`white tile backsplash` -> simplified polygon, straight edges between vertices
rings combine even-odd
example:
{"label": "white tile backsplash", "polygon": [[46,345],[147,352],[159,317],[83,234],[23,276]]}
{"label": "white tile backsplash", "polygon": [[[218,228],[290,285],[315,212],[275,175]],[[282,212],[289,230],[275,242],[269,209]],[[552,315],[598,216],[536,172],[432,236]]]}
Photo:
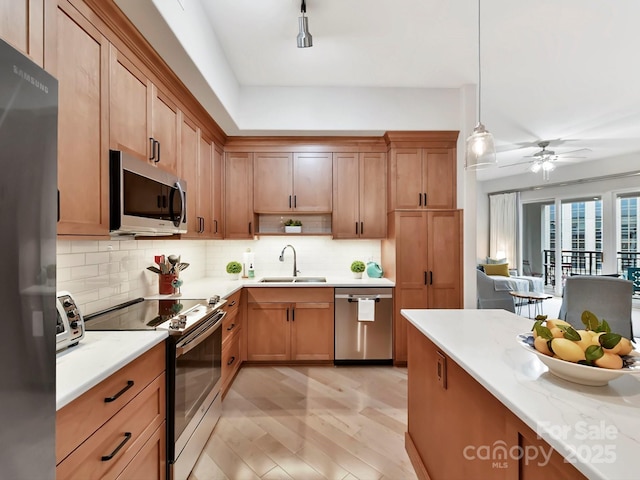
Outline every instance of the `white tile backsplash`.
{"label": "white tile backsplash", "polygon": [[350,275],[351,262],[357,259],[366,262],[371,259],[380,262],[381,242],[377,240],[334,240],[327,236],[265,236],[255,240],[151,240],[57,241],[57,290],[69,290],[78,302],[82,313],[91,313],[134,298],[156,294],[158,290],[158,275],[145,269],[154,265],[154,255],[181,255],[181,261],[191,265],[180,274],[185,283],[205,277],[226,277],[226,263],[232,260],[243,262],[243,253],[249,247],[255,254],[255,269],[256,277],[267,275],[291,275],[293,268],[293,252],[288,248],[284,255],[284,262],[277,261],[280,253],[287,244],[293,245],[297,253],[297,265],[301,275]]}

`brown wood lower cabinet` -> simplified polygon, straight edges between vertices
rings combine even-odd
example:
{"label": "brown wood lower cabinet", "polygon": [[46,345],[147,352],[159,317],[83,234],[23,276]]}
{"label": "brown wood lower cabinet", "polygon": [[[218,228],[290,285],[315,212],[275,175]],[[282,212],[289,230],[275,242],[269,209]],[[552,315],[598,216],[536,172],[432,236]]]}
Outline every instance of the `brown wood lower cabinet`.
{"label": "brown wood lower cabinet", "polygon": [[[585,478],[572,465],[565,463],[560,455],[554,451],[548,463],[542,465],[538,462],[498,455],[494,458],[487,458],[486,452],[497,445],[504,445],[506,449],[530,446],[548,451],[551,447],[542,440],[497,399],[411,324],[408,323],[408,431],[406,435],[406,449],[419,478],[428,480],[481,478],[486,479],[578,479]],[[438,370],[445,382],[439,381]],[[474,454],[484,448],[483,454]]]}
{"label": "brown wood lower cabinet", "polygon": [[251,288],[247,290],[247,323],[246,327],[247,349],[247,360],[261,362],[296,361],[331,361],[334,357],[334,317],[333,288],[284,287],[282,288]]}
{"label": "brown wood lower cabinet", "polygon": [[56,454],[57,458],[56,477],[60,479],[129,478],[166,479],[166,407],[165,346],[163,342],[127,365],[57,412],[56,425]]}
{"label": "brown wood lower cabinet", "polygon": [[235,376],[242,362],[241,353],[242,330],[244,310],[241,307],[242,289],[227,297],[227,302],[223,308],[227,313],[223,321],[222,342],[222,386],[221,388],[223,399],[232,383]]}

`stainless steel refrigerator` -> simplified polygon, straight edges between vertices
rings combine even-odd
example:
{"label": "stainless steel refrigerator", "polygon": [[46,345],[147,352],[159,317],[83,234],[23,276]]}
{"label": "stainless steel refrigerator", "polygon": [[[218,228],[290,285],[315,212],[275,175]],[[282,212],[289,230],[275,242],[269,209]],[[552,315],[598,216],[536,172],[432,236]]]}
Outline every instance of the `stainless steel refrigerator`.
{"label": "stainless steel refrigerator", "polygon": [[57,200],[57,80],[6,43],[0,39],[0,223],[0,379],[0,477],[8,479],[55,479],[55,378],[56,364],[55,345],[56,303],[55,289]]}

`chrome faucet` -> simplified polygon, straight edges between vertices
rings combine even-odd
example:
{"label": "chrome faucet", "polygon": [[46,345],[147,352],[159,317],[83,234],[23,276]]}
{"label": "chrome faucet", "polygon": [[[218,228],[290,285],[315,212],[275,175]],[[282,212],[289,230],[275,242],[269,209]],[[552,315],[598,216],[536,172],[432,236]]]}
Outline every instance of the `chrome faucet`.
{"label": "chrome faucet", "polygon": [[294,247],[292,245],[288,244],[283,249],[279,257],[279,262],[284,262],[284,254],[285,250],[289,247],[292,249],[294,257],[293,264],[293,277],[296,277],[298,272],[297,267],[297,260],[296,251]]}

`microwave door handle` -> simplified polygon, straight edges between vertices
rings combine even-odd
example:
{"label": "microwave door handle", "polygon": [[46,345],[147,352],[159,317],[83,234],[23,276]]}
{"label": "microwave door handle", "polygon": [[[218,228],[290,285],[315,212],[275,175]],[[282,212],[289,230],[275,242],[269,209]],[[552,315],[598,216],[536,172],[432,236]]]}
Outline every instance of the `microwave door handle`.
{"label": "microwave door handle", "polygon": [[175,184],[175,185],[179,192],[181,200],[181,204],[180,219],[179,223],[175,226],[181,226],[184,221],[186,213],[186,198],[183,190],[181,185],[179,181],[178,180]]}

